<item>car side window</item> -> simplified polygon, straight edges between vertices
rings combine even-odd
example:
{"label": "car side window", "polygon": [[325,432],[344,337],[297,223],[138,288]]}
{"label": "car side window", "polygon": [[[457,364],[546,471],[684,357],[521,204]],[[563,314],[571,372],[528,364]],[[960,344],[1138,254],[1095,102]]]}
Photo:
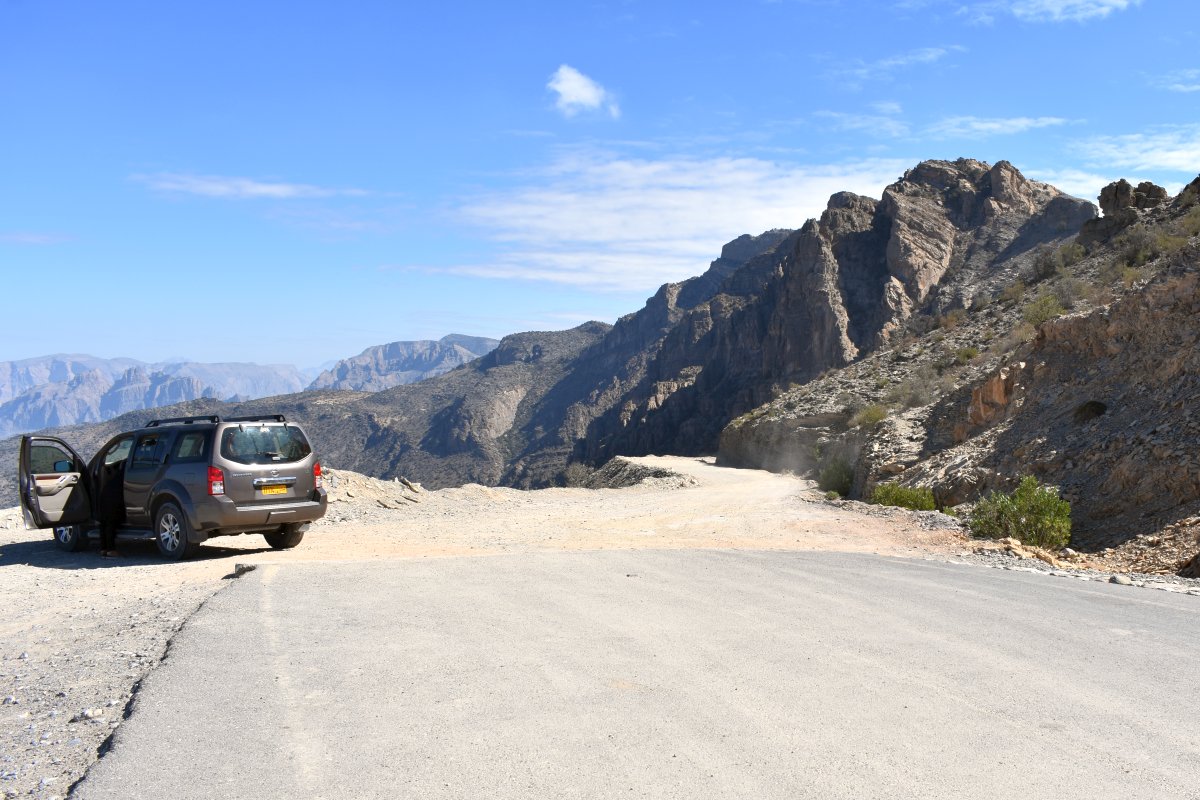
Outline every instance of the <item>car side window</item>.
{"label": "car side window", "polygon": [[111,465],[126,460],[132,448],[133,442],[133,437],[127,437],[119,441],[109,448],[104,457],[103,462],[105,466]]}
{"label": "car side window", "polygon": [[179,436],[173,451],[173,460],[179,462],[195,461],[202,460],[205,455],[206,434],[202,432],[190,432]]}
{"label": "car side window", "polygon": [[69,472],[74,461],[73,457],[63,449],[49,442],[40,442],[31,446],[30,455],[30,471],[35,474],[52,474],[64,472],[61,468],[65,463],[70,466],[65,471]]}
{"label": "car side window", "polygon": [[165,443],[161,434],[143,435],[137,442],[133,454],[132,467],[145,467],[156,466],[162,463],[165,452]]}

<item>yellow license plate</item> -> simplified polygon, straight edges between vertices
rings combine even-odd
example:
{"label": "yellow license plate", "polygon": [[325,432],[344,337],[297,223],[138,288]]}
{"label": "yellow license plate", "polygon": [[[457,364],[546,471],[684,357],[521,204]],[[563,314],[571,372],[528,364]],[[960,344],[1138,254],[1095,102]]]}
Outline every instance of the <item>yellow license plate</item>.
{"label": "yellow license plate", "polygon": [[262,487],[262,493],[265,495],[275,495],[286,494],[288,488],[284,485],[267,485]]}

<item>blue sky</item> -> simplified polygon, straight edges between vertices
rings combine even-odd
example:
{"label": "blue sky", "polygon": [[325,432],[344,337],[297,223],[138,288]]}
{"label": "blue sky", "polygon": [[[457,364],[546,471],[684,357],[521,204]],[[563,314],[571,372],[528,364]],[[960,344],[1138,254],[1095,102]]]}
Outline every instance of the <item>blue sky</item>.
{"label": "blue sky", "polygon": [[387,341],[559,329],[636,310],[660,283],[700,273],[728,239],[774,227],[798,227],[840,189],[875,195],[915,163],[928,158],[1008,159],[1027,174],[1089,199],[1115,178],[1150,179],[1176,190],[1200,172],[1200,5],[1192,0],[959,0],[712,2],[475,3],[309,2],[104,3],[0,0],[0,270],[9,298],[0,321],[0,361],[66,351],[157,360],[252,361],[312,366]]}

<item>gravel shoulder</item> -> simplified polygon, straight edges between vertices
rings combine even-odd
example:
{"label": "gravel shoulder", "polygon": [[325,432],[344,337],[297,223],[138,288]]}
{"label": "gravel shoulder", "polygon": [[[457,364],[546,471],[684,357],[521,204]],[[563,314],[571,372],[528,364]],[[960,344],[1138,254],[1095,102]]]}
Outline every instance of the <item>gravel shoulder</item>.
{"label": "gravel shoulder", "polygon": [[122,558],[102,561],[95,550],[74,554],[58,551],[47,532],[24,530],[18,509],[0,511],[0,721],[0,796],[62,797],[99,756],[113,730],[120,725],[142,678],[166,656],[172,636],[204,602],[235,577],[238,565],[251,565],[479,556],[571,550],[704,549],[755,550],[823,550],[964,561],[1012,568],[1001,554],[974,555],[974,546],[950,519],[937,514],[827,503],[809,481],[762,471],[715,467],[710,459],[647,457],[632,460],[651,476],[628,488],[517,490],[472,485],[430,492],[415,486],[338,471],[329,473],[330,511],[294,551],[273,552],[259,536],[229,537],[205,545],[197,559],[180,564],[161,563],[152,542],[121,542]]}

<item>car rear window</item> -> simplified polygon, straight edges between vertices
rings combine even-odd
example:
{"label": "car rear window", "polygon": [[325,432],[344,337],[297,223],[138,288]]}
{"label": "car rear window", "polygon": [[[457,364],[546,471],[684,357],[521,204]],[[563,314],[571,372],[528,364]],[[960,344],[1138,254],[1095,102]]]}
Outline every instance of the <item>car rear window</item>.
{"label": "car rear window", "polygon": [[225,459],[244,464],[266,464],[299,461],[311,453],[311,447],[300,429],[289,425],[264,425],[260,426],[247,426],[227,429],[222,435],[220,453]]}

